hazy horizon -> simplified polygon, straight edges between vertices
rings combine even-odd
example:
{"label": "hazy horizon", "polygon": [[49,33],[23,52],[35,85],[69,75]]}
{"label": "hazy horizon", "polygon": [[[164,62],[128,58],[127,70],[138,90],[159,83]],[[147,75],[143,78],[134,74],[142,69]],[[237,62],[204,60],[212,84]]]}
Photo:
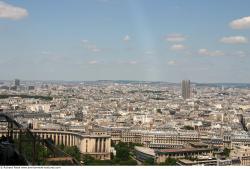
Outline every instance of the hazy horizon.
{"label": "hazy horizon", "polygon": [[[119,79],[115,80],[104,79],[94,80],[42,80],[36,79],[32,80],[22,79],[18,79],[22,82],[21,83],[24,81],[25,82],[67,82],[65,83],[75,82],[79,83],[86,82],[93,82],[110,81],[119,82],[117,81],[125,82],[123,81],[132,82],[141,82],[158,83],[166,83],[179,84],[182,82],[180,81],[173,82],[171,81],[157,81],[135,80],[129,80],[125,79],[123,80]],[[190,80],[191,83],[194,84],[248,84],[246,85],[250,84],[250,83],[246,82],[247,83],[233,82],[207,82],[191,81],[190,79],[182,79],[185,80]],[[15,83],[14,82],[14,80],[19,78],[14,78],[16,79],[0,79],[0,82],[6,81]]]}
{"label": "hazy horizon", "polygon": [[189,79],[193,82],[202,83],[250,83],[250,50],[249,46],[250,30],[250,1],[242,0],[201,1],[193,0],[188,1],[178,0],[169,1],[161,0],[76,0],[72,1],[64,0],[57,1],[45,0],[39,1],[21,0],[0,0],[0,69],[1,73],[0,78],[10,80],[17,78],[30,80],[39,79],[46,81],[53,79],[57,81],[94,81],[103,79],[118,80],[147,81],[159,81],[177,83],[184,79]]}

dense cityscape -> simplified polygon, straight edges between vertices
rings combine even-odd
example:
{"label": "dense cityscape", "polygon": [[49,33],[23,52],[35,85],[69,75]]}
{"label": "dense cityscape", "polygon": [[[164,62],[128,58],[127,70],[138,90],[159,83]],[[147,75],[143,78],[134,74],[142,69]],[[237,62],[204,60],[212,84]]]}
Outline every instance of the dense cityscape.
{"label": "dense cityscape", "polygon": [[[229,165],[250,165],[250,135],[248,131],[250,127],[250,90],[249,85],[235,84],[205,84],[193,83],[188,80],[183,80],[180,84],[161,82],[112,81],[65,82],[23,81],[16,79],[12,81],[2,81],[0,88],[0,107],[2,112],[13,118],[22,125],[28,128],[36,135],[44,139],[51,139],[56,146],[77,147],[81,156],[80,161],[84,165],[87,156],[97,161],[88,164],[116,164],[112,160],[121,153],[117,146],[133,144],[132,148],[128,148],[127,165],[165,165],[218,165],[222,166]],[[0,135],[6,135],[6,127],[2,125]],[[14,134],[13,138],[18,138],[18,133]]]}
{"label": "dense cityscape", "polygon": [[159,168],[170,166],[185,168],[185,166],[226,166],[231,167],[250,166],[250,6],[250,0],[220,0],[216,1],[184,0],[55,0],[0,0],[0,167],[7,169],[44,169],[77,168],[97,166],[104,168],[128,166],[142,168],[153,166]]}

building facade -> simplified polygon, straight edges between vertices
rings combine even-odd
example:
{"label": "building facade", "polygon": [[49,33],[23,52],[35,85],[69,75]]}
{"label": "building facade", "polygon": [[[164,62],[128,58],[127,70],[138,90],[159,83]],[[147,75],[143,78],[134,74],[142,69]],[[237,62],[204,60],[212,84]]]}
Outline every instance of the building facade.
{"label": "building facade", "polygon": [[182,80],[181,84],[182,94],[183,99],[189,99],[191,96],[191,91],[190,80]]}
{"label": "building facade", "polygon": [[[77,146],[82,154],[89,155],[97,159],[104,160],[109,160],[110,158],[111,138],[112,137],[105,132],[101,131],[96,131],[92,132],[89,134],[73,132],[69,131],[51,130],[31,130],[31,131],[34,135],[38,136],[43,139],[51,139],[54,143],[56,145],[73,146]],[[19,138],[19,133],[14,131],[13,135],[14,139],[15,139]],[[5,130],[1,130],[0,133],[0,137],[3,135],[7,135],[7,131]]]}

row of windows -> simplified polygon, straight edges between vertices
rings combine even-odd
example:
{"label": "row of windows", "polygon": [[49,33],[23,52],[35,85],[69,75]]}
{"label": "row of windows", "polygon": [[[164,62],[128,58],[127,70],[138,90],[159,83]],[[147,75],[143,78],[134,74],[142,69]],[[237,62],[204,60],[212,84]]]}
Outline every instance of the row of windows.
{"label": "row of windows", "polygon": [[185,141],[173,140],[154,140],[153,143],[181,143],[179,144],[185,143]]}
{"label": "row of windows", "polygon": [[100,132],[95,132],[95,134],[100,135],[104,135],[108,133]]}
{"label": "row of windows", "polygon": [[149,145],[150,148],[182,148],[182,146],[180,145],[162,145],[158,144],[156,145]]}
{"label": "row of windows", "polygon": [[170,157],[180,157],[191,156],[195,156],[203,154],[201,155],[206,155],[209,153],[205,152],[182,152],[173,154],[164,155],[166,154],[162,154],[156,155],[162,157],[167,157],[165,156]]}
{"label": "row of windows", "polygon": [[123,141],[126,142],[130,142],[141,143],[141,139],[127,138],[123,138]]}
{"label": "row of windows", "polygon": [[154,141],[156,143],[162,143],[175,142],[179,142],[192,141],[196,141],[200,139],[196,138],[170,138],[172,137],[168,138],[148,138],[128,137],[129,136],[121,138],[125,141],[134,141],[132,140],[140,141],[138,140],[147,141]]}

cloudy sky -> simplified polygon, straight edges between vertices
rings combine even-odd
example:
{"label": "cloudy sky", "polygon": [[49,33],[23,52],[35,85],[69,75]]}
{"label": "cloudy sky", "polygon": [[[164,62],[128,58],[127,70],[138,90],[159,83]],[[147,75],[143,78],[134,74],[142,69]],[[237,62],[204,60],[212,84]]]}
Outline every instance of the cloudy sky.
{"label": "cloudy sky", "polygon": [[177,82],[183,79],[189,79],[196,82],[250,82],[250,0],[244,0],[159,0],[59,0],[55,1],[49,0],[0,0],[0,79],[5,80],[17,78],[28,80],[143,80]]}

